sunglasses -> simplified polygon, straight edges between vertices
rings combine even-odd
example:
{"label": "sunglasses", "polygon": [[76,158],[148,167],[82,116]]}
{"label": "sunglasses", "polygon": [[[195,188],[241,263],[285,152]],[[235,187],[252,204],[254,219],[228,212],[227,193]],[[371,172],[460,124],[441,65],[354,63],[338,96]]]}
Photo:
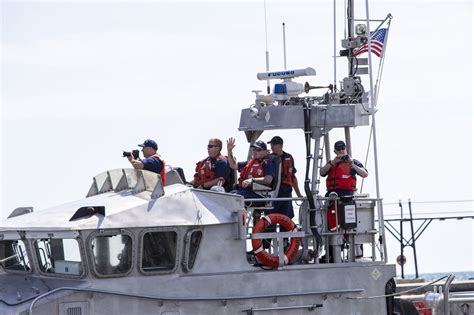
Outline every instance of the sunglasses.
{"label": "sunglasses", "polygon": [[345,150],[345,147],[341,147],[339,148],[334,149],[337,151]]}
{"label": "sunglasses", "polygon": [[263,151],[265,151],[263,149],[259,148],[252,148],[253,150],[258,152]]}
{"label": "sunglasses", "polygon": [[215,145],[208,144],[207,147],[209,149],[216,147],[217,147],[219,146]]}

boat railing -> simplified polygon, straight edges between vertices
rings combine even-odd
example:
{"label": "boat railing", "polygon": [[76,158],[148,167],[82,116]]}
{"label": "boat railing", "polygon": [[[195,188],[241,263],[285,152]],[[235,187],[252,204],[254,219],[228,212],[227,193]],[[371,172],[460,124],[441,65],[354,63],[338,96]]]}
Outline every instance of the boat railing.
{"label": "boat railing", "polygon": [[[116,291],[96,288],[63,287],[58,287],[36,297],[31,303],[28,310],[28,315],[33,315],[33,309],[40,300],[45,299],[59,292],[65,291],[80,292],[96,293],[126,297],[155,300],[162,307],[165,301],[173,301],[177,303],[184,301],[206,301],[204,302],[218,301],[224,305],[229,301],[262,298],[270,298],[287,297],[300,296],[321,295],[336,294],[334,295],[348,294],[359,295],[364,292],[363,288],[340,289],[332,290],[324,290],[300,292],[279,293],[263,294],[242,295],[226,296],[190,297],[181,296],[177,297],[167,296],[159,296]],[[306,305],[294,307],[292,309],[312,307],[317,308],[321,307],[320,304],[314,304],[309,306]],[[252,309],[243,312],[251,312],[256,312],[258,309]],[[276,307],[274,310],[285,309]]]}
{"label": "boat railing", "polygon": [[[317,209],[308,209],[307,198],[299,197],[273,198],[259,198],[245,199],[245,226],[247,239],[270,239],[274,240],[272,248],[275,254],[283,256],[283,239],[295,237],[303,239],[303,258],[306,262],[323,263],[342,263],[364,261],[362,262],[383,260],[382,248],[378,246],[376,235],[380,233],[375,224],[375,207],[377,203],[377,198],[370,198],[366,195],[357,195],[352,199],[356,209],[356,221],[353,227],[345,228],[340,224],[338,215],[336,215],[336,229],[332,231],[327,228],[327,215],[329,202],[341,198],[320,197],[316,199]],[[273,209],[272,202],[281,201],[301,202],[297,231],[287,232],[252,233],[253,227],[260,218],[263,212],[269,212]],[[323,241],[318,248],[311,228],[316,228]],[[364,245],[370,245],[371,253],[369,257],[363,256]],[[310,214],[316,216],[316,225],[311,227],[309,218]],[[326,254],[322,255],[321,247],[323,247]]]}
{"label": "boat railing", "polygon": [[[457,304],[462,314],[469,314],[469,304],[474,303],[474,291],[450,292],[453,281],[455,277],[452,273],[448,276],[444,276],[427,284],[425,284],[420,287],[396,293],[396,298],[402,300],[411,302],[415,302],[422,307],[421,309],[417,306],[418,310],[428,310],[434,314],[446,315],[450,314],[450,304]],[[424,293],[423,289],[432,286],[431,290]],[[436,285],[441,280],[446,278],[445,283]]]}

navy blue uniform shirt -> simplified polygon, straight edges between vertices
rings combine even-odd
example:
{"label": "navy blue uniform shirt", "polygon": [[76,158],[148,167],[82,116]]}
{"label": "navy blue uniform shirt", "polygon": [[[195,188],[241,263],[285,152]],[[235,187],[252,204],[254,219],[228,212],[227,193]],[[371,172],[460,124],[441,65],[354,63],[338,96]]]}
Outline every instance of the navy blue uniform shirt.
{"label": "navy blue uniform shirt", "polygon": [[143,163],[145,171],[146,170],[151,171],[159,174],[162,170],[163,169],[163,165],[162,161],[158,158],[154,156],[153,156],[142,160],[140,161]]}
{"label": "navy blue uniform shirt", "polygon": [[227,159],[216,159],[215,163],[213,163],[213,169],[212,169],[215,173],[216,177],[221,177],[227,180],[229,176],[230,172],[230,168]]}

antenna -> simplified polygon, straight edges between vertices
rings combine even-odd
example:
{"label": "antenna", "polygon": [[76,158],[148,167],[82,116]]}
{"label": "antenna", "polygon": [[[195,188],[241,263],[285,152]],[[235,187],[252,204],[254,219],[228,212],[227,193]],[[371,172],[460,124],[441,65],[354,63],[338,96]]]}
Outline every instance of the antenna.
{"label": "antenna", "polygon": [[333,66],[334,78],[333,77],[334,82],[333,83],[334,87],[336,87],[337,73],[337,62],[336,57],[337,59],[336,50],[336,40],[337,42],[336,33],[337,30],[336,25],[336,0],[333,0],[333,54],[334,62]]}
{"label": "antenna", "polygon": [[284,67],[285,71],[287,69],[286,54],[286,36],[285,31],[286,31],[285,27],[285,23],[283,21],[282,25],[283,31],[283,49],[284,63]]}
{"label": "antenna", "polygon": [[[266,0],[264,0],[264,12],[265,30],[265,41],[266,49],[265,53],[266,63],[266,71],[269,72],[269,60],[268,41],[267,22],[266,2]],[[271,90],[270,85],[270,81],[271,80],[267,79],[267,94],[270,94]]]}

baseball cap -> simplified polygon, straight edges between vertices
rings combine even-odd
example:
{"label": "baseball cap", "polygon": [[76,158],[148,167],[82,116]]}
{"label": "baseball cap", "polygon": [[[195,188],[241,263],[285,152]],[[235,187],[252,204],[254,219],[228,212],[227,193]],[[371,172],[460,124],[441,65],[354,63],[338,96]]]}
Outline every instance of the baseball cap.
{"label": "baseball cap", "polygon": [[145,140],[143,144],[140,144],[137,146],[142,147],[150,147],[154,149],[155,150],[157,150],[158,147],[156,142],[154,140],[148,139],[146,140]]}
{"label": "baseball cap", "polygon": [[278,136],[274,136],[269,142],[266,143],[273,144],[283,144],[283,140],[282,138]]}
{"label": "baseball cap", "polygon": [[263,150],[267,150],[267,146],[263,141],[259,140],[257,141],[253,144],[250,146],[254,148],[259,148]]}
{"label": "baseball cap", "polygon": [[339,149],[343,148],[342,149],[346,147],[346,145],[344,141],[340,140],[336,142],[335,141],[334,148],[335,150]]}

